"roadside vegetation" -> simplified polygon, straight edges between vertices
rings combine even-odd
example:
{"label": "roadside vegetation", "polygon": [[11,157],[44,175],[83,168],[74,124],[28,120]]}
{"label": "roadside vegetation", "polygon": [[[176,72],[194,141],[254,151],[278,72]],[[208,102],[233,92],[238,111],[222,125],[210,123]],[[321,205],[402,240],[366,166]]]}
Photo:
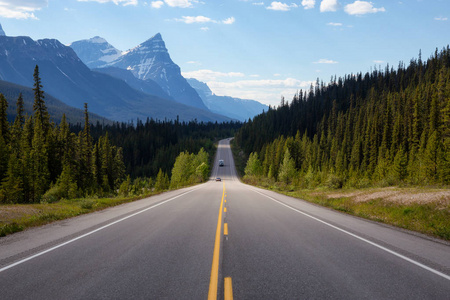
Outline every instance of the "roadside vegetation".
{"label": "roadside vegetation", "polygon": [[8,103],[4,96],[0,93],[0,237],[32,227],[87,213],[154,195],[163,192],[203,182],[209,179],[211,161],[216,149],[214,142],[218,139],[231,136],[240,127],[240,123],[207,123],[148,120],[144,123],[138,120],[136,125],[120,123],[91,125],[86,103],[84,124],[68,124],[64,115],[58,126],[52,122],[45,104],[45,98],[39,75],[39,69],[36,65],[34,90],[35,96],[32,116],[25,115],[21,95],[17,100],[17,112],[13,122],[9,123],[7,113]]}
{"label": "roadside vegetation", "polygon": [[307,91],[301,91],[289,102],[282,99],[280,106],[273,108],[244,124],[235,136],[235,155],[246,161],[243,171],[244,182],[284,193],[351,214],[421,232],[448,240],[450,235],[450,49],[447,45],[441,52],[437,50],[428,60],[412,59],[408,67],[401,62],[396,70],[388,66],[383,70],[348,75],[343,78],[332,78],[328,85],[318,81]]}

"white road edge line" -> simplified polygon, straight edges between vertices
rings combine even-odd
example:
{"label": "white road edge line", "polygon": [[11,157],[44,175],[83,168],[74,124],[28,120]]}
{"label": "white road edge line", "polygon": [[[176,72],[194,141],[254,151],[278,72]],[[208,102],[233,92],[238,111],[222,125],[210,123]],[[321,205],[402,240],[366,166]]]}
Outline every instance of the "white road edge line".
{"label": "white road edge line", "polygon": [[366,239],[343,229],[331,224],[326,222],[306,213],[287,205],[280,201],[272,197],[258,191],[250,188],[252,190],[257,193],[266,197],[277,203],[286,207],[296,212],[315,220],[328,226],[344,233],[360,240],[378,248],[411,263],[417,266],[435,274],[444,278],[445,279],[450,280],[450,276],[439,271],[429,267],[421,263],[407,257],[399,253]]}
{"label": "white road edge line", "polygon": [[152,209],[171,201],[175,199],[199,189],[197,188],[192,190],[188,191],[169,199],[142,210],[120,219],[108,224],[89,232],[77,237],[65,242],[43,251],[21,260],[14,263],[6,266],[0,269],[0,273],[23,263],[30,260],[57,249],[78,240],[97,232],[116,224],[125,220]]}

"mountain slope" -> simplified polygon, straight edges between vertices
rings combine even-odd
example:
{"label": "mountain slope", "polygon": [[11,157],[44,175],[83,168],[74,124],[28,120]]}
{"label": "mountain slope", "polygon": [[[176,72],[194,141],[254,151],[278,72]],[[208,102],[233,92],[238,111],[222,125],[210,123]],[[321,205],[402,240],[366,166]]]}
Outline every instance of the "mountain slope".
{"label": "mountain slope", "polygon": [[247,100],[225,96],[218,96],[212,93],[207,84],[192,78],[187,79],[187,81],[197,92],[210,111],[224,115],[241,121],[245,121],[268,110],[268,106],[264,105],[257,101],[253,100]]}
{"label": "mountain slope", "polygon": [[170,96],[176,101],[183,104],[203,109],[207,109],[197,92],[192,88],[181,74],[180,68],[171,59],[161,35],[158,33],[147,41],[126,52],[116,60],[107,65],[113,67],[130,70],[136,78],[143,80],[152,79]]}
{"label": "mountain slope", "polygon": [[[20,93],[22,93],[24,104],[25,114],[29,115],[33,115],[34,92],[31,88],[0,80],[0,92],[4,95],[8,102],[7,116],[9,121],[14,121],[16,114],[16,103]],[[81,125],[84,121],[84,110],[71,107],[50,95],[44,92],[45,99],[45,103],[52,120],[56,123],[60,122],[63,114],[66,114],[67,123],[75,124],[80,123]],[[94,124],[98,122],[105,124],[113,123],[112,121],[93,113],[89,113],[90,122]]]}
{"label": "mountain slope", "polygon": [[91,111],[111,119],[121,121],[127,121],[138,118],[146,119],[147,117],[161,119],[167,118],[174,119],[179,116],[180,120],[219,121],[219,122],[229,120],[228,118],[211,113],[205,109],[197,112],[195,108],[191,108],[172,101],[140,92],[132,88],[122,80],[114,78],[108,75],[91,71],[78,57],[72,48],[62,45],[59,41],[52,39],[47,39],[35,41],[28,37],[14,37],[0,36],[0,79],[29,87],[33,87],[33,73],[35,66],[39,65],[40,75],[45,91],[71,106],[83,109],[83,103],[87,102]]}
{"label": "mountain slope", "polygon": [[174,99],[165,92],[162,89],[157,83],[150,79],[145,80],[141,80],[137,78],[133,75],[131,71],[114,67],[106,67],[104,68],[98,68],[92,69],[93,71],[109,75],[116,78],[120,79],[126,82],[130,86],[135,89],[144,93],[157,96],[163,98],[172,100]]}
{"label": "mountain slope", "polygon": [[102,67],[116,59],[122,55],[121,51],[117,49],[110,44],[104,39],[98,36],[90,39],[73,42],[70,46],[76,53],[81,60],[91,69],[96,68]]}

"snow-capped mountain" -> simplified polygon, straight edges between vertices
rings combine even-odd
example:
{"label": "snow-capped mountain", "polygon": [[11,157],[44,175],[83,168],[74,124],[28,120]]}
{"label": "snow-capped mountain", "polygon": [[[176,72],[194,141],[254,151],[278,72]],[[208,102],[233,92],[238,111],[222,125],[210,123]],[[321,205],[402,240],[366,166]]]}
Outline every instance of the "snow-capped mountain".
{"label": "snow-capped mountain", "polygon": [[179,66],[174,63],[171,58],[160,33],[159,33],[136,47],[125,52],[119,58],[107,65],[107,66],[130,70],[136,78],[143,80],[152,79],[170,96],[176,101],[183,104],[203,109],[207,109],[202,100],[194,89],[188,83],[181,73]]}
{"label": "snow-capped mountain", "polygon": [[82,40],[74,42],[69,46],[77,53],[77,55],[90,69],[103,67],[109,63],[115,60],[121,56],[122,52],[114,47],[110,44],[103,38],[97,36],[90,39]]}
{"label": "snow-capped mountain", "polygon": [[33,88],[33,74],[35,66],[39,66],[40,75],[45,93],[53,96],[71,106],[78,108],[83,108],[83,103],[88,102],[90,112],[96,113],[113,120],[122,121],[127,121],[139,118],[144,120],[148,117],[156,119],[176,119],[179,115],[179,119],[187,121],[195,119],[202,121],[224,121],[230,119],[212,113],[206,109],[202,110],[184,105],[173,101],[144,93],[130,87],[125,81],[100,73],[92,71],[81,61],[72,48],[64,45],[54,39],[33,40],[29,37],[16,37],[0,36],[0,80],[22,85]]}
{"label": "snow-capped mountain", "polygon": [[242,121],[246,121],[263,112],[268,110],[268,106],[264,105],[257,101],[230,97],[228,96],[217,96],[211,91],[207,84],[196,79],[192,78],[188,78],[187,81],[197,92],[199,94],[203,101],[210,111],[224,115],[228,117]]}
{"label": "snow-capped mountain", "polygon": [[0,36],[6,36],[6,35],[0,23]]}

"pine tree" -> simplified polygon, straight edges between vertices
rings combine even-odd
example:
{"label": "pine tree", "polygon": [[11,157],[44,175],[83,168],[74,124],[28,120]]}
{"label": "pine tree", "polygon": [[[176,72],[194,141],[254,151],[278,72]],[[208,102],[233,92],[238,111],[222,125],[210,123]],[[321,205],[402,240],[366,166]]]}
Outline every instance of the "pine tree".
{"label": "pine tree", "polygon": [[44,130],[40,122],[41,118],[37,118],[35,121],[34,131],[32,143],[31,155],[32,169],[30,170],[32,175],[32,198],[32,202],[39,202],[41,197],[49,187],[49,176],[50,176],[48,168],[48,148],[45,139],[45,135]]}
{"label": "pine tree", "polygon": [[245,175],[248,176],[261,176],[262,174],[262,166],[260,161],[256,152],[252,152],[250,155],[245,168]]}
{"label": "pine tree", "polygon": [[41,79],[39,76],[39,68],[37,64],[34,70],[34,89],[33,87],[34,95],[34,101],[33,108],[35,119],[39,119],[39,123],[42,127],[44,131],[44,135],[46,135],[50,125],[49,120],[49,116],[45,102],[44,90],[42,90],[43,86],[41,83]]}
{"label": "pine tree", "polygon": [[8,103],[6,99],[3,94],[0,93],[0,134],[3,138],[5,143],[9,143],[10,137],[9,127],[9,123],[7,117],[7,113]]}
{"label": "pine tree", "polygon": [[288,149],[286,149],[284,155],[283,161],[280,167],[279,175],[278,176],[280,181],[286,184],[291,184],[296,175],[295,163],[293,159],[292,159]]}

